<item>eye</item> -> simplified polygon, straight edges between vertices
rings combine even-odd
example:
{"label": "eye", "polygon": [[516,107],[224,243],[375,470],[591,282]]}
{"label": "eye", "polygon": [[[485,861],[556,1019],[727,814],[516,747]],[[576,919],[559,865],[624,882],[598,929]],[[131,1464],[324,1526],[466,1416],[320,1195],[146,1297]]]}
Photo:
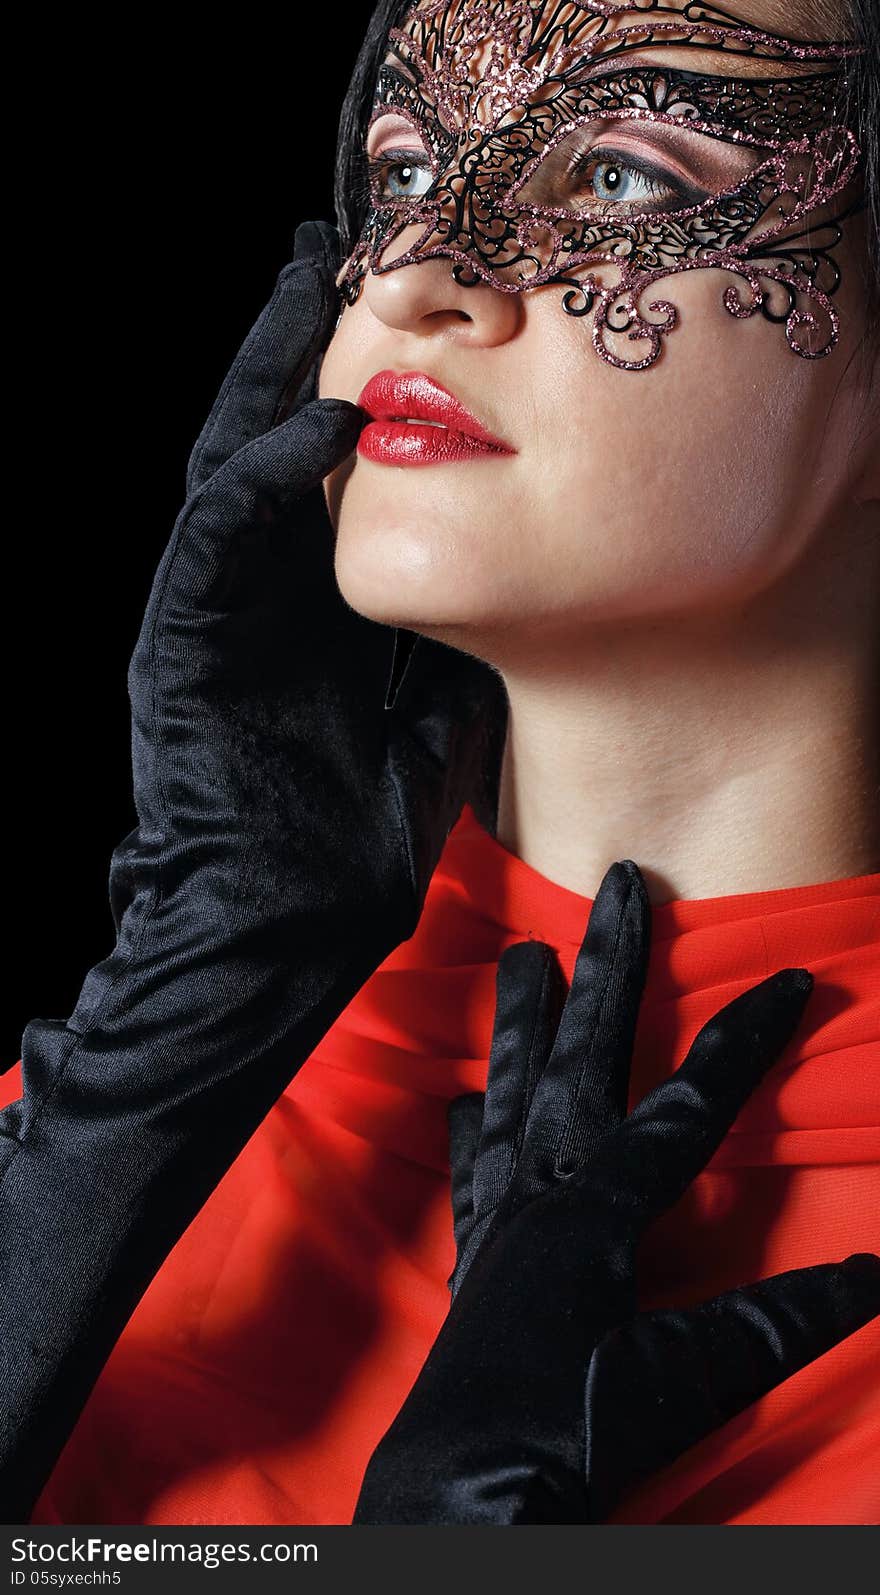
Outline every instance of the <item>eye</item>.
{"label": "eye", "polygon": [[374,196],[383,199],[420,197],[427,192],[433,180],[433,171],[428,157],[415,150],[386,150],[380,156],[367,158],[371,188]]}
{"label": "eye", "polygon": [[616,202],[650,200],[661,200],[669,196],[671,189],[648,177],[634,167],[619,160],[593,160],[586,163],[578,175],[588,181],[596,198],[604,202]]}
{"label": "eye", "polygon": [[604,205],[633,204],[659,209],[672,209],[697,204],[705,197],[701,191],[680,181],[675,181],[658,169],[637,161],[631,155],[627,160],[612,150],[593,148],[581,154],[570,167],[569,181],[577,199],[587,189],[588,200],[594,198]]}
{"label": "eye", "polygon": [[[517,204],[540,207],[560,215],[601,214],[607,216],[669,213],[702,205],[709,195],[728,186],[724,166],[730,166],[729,146],[725,145],[724,165],[717,140],[676,129],[652,129],[647,133],[618,126],[608,130],[596,126],[570,129],[544,152],[527,164],[525,179],[516,185],[512,195]],[[754,160],[754,152],[749,152],[750,165]]]}

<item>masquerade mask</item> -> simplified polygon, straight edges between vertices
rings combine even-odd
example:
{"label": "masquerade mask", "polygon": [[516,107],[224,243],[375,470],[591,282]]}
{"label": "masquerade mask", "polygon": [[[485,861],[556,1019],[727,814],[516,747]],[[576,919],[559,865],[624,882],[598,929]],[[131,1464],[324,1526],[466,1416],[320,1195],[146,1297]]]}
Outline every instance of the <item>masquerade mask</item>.
{"label": "masquerade mask", "polygon": [[[483,281],[504,292],[523,292],[550,283],[566,284],[562,305],[569,316],[591,316],[595,352],[612,365],[633,371],[651,366],[678,317],[665,297],[640,305],[650,285],[683,271],[719,267],[738,276],[722,295],[729,314],[783,322],[791,350],[809,359],[827,355],[838,341],[839,319],[831,300],[840,276],[830,253],[842,236],[840,224],[862,201],[817,224],[816,212],[850,183],[861,162],[856,137],[841,122],[848,58],[860,51],[847,42],[811,43],[756,30],[713,7],[689,0],[682,6],[646,0],[418,0],[387,40],[391,60],[380,69],[370,127],[389,114],[404,127],[405,149],[381,134],[370,162],[370,204],[361,239],[339,277],[344,299],[355,303],[368,270],[379,274],[442,255],[454,261],[453,276],[464,287]],[[716,76],[655,65],[627,64],[626,55],[661,45],[824,67],[785,76]],[[614,268],[613,283],[574,269],[601,263]],[[419,235],[395,253],[395,240],[417,225]]]}

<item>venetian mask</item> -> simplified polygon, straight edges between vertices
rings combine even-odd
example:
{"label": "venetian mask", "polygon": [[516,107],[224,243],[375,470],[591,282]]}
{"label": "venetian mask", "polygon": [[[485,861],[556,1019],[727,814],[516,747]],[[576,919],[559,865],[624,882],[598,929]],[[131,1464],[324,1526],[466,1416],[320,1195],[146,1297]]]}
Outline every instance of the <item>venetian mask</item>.
{"label": "venetian mask", "polygon": [[[844,124],[852,43],[793,40],[751,26],[711,5],[640,0],[417,0],[390,35],[369,124],[391,115],[412,130],[405,151],[382,147],[370,163],[370,198],[361,238],[339,277],[345,302],[356,302],[368,271],[380,274],[446,256],[459,285],[487,282],[502,292],[521,293],[551,284],[565,285],[561,306],[568,315],[589,318],[594,349],[607,363],[630,371],[651,367],[680,315],[673,303],[649,290],[682,272],[715,267],[733,275],[719,297],[732,317],[764,316],[783,325],[792,352],[810,359],[827,355],[839,339],[839,316],[832,300],[840,275],[832,251],[842,237],[841,222],[863,203],[856,183],[861,157],[855,134]],[[703,51],[729,59],[730,76],[630,59],[659,46]],[[737,57],[776,63],[773,74],[737,71]],[[791,63],[795,70],[780,74],[777,63]]]}

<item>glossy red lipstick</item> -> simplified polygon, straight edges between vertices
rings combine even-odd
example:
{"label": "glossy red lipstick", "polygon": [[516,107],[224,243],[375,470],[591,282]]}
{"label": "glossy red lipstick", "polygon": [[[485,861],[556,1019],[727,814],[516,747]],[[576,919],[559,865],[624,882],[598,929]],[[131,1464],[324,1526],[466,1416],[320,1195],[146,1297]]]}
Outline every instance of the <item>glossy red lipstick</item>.
{"label": "glossy red lipstick", "polygon": [[487,431],[457,398],[425,373],[384,370],[374,376],[363,390],[357,402],[371,418],[359,437],[358,454],[376,463],[400,466],[417,466],[460,461],[491,454],[513,455],[517,451]]}

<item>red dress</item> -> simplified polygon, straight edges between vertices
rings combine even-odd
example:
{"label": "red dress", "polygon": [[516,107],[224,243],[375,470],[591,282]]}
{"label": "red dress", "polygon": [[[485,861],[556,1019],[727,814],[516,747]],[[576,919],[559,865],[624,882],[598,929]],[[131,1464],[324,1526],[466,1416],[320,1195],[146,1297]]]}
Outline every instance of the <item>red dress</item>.
{"label": "red dress", "polygon": [[[168,1257],[124,1330],[34,1511],[33,1523],[334,1525],[350,1521],[368,1455],[403,1402],[445,1315],[453,1259],[445,1112],[449,1097],[485,1087],[498,958],[509,943],[534,936],[555,946],[569,981],[592,902],[541,876],[490,836],[467,808],[445,846],[417,931],[368,980],[256,1132]],[[817,979],[797,1036],[746,1106],[705,1172],[639,1245],[641,1307],[685,1305],[782,1270],[880,1250],[880,873],[804,887],[668,903],[653,909],[651,959],[633,1059],[630,1106],[679,1065],[700,1026],[730,999],[782,966],[806,965]],[[880,1319],[876,1319],[702,1442],[623,1501],[611,1521],[620,1523],[863,1524],[880,1522]],[[21,1094],[19,1068],[0,1080],[3,1103]]]}

